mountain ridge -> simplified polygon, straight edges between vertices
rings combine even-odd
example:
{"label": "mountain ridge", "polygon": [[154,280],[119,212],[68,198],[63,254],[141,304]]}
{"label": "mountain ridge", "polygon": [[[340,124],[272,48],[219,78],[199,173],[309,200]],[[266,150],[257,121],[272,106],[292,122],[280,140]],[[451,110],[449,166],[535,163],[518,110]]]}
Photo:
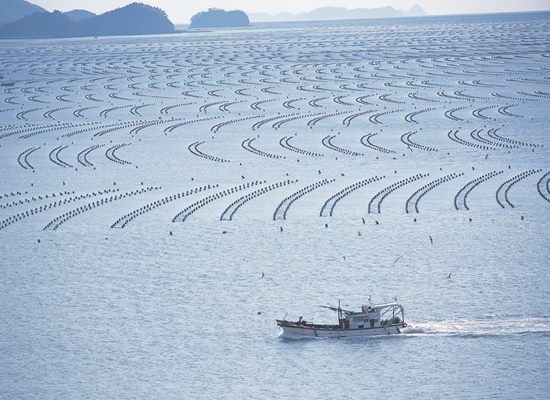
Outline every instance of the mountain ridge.
{"label": "mountain ridge", "polygon": [[280,13],[273,15],[266,13],[248,13],[251,22],[278,22],[301,21],[324,20],[357,19],[380,18],[405,17],[410,16],[422,16],[426,14],[420,5],[415,5],[406,11],[396,9],[390,6],[375,8],[356,8],[350,9],[343,7],[322,7],[306,12],[302,12],[294,14],[286,12]]}

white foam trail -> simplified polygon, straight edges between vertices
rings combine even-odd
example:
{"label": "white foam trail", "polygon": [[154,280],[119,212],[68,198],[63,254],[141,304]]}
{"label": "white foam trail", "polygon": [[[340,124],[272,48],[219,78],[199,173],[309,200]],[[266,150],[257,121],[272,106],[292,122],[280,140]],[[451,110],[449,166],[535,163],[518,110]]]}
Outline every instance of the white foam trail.
{"label": "white foam trail", "polygon": [[515,335],[532,333],[539,334],[550,334],[550,318],[546,316],[544,317],[514,317],[498,315],[483,318],[473,319],[454,319],[438,321],[425,321],[411,322],[407,328],[402,332],[408,335],[438,335],[477,336]]}

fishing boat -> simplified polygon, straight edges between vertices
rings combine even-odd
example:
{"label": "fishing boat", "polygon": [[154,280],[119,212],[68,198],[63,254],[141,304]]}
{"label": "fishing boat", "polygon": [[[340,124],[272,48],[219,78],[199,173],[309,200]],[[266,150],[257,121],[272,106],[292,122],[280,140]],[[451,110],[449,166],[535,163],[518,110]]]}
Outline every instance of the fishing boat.
{"label": "fishing boat", "polygon": [[282,330],[281,336],[286,337],[316,337],[320,338],[349,337],[399,334],[407,325],[404,320],[404,310],[403,306],[396,302],[362,305],[360,311],[353,311],[342,309],[339,302],[338,307],[324,306],[320,306],[337,312],[338,316],[338,324],[318,324],[305,321],[300,317],[297,321],[281,320],[276,320],[278,325]]}

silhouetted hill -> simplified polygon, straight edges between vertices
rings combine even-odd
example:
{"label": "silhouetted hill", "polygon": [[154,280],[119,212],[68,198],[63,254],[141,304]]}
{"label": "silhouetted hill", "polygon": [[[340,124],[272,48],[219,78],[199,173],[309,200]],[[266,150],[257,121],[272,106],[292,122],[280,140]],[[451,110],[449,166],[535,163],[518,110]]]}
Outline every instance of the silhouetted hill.
{"label": "silhouetted hill", "polygon": [[272,16],[266,13],[250,14],[250,18],[254,22],[294,21],[329,20],[352,19],[381,18],[387,18],[407,16],[415,16],[426,15],[420,5],[416,5],[407,11],[397,10],[390,6],[378,8],[361,8],[349,9],[342,7],[322,7],[308,12],[304,12],[296,14],[282,13]]}
{"label": "silhouetted hill", "polygon": [[420,5],[415,5],[412,7],[407,11],[406,12],[406,16],[422,16],[426,15],[423,9]]}
{"label": "silhouetted hill", "polygon": [[128,35],[162,34],[175,32],[173,25],[161,9],[138,3],[133,3],[127,6],[96,16],[78,21],[71,20],[68,16],[57,11],[50,13],[36,13],[22,18],[14,22],[6,24],[0,26],[0,38],[56,38],[86,36],[105,36]]}
{"label": "silhouetted hill", "polygon": [[6,23],[13,22],[25,16],[38,12],[48,12],[41,7],[35,5],[28,2],[24,0],[0,0],[0,25]]}
{"label": "silhouetted hill", "polygon": [[140,3],[133,3],[129,5],[103,14],[96,17],[84,20],[79,23],[90,36],[105,36],[128,35],[161,34],[171,33],[175,32],[173,24],[168,18],[165,12],[159,8],[154,7]]}
{"label": "silhouetted hill", "polygon": [[40,12],[25,16],[14,22],[0,25],[0,38],[49,38],[77,36],[78,28],[77,23],[71,20],[65,15],[58,11],[51,12],[53,13],[44,12]]}
{"label": "silhouetted hill", "polygon": [[193,28],[204,28],[227,27],[239,27],[248,26],[250,22],[247,14],[239,10],[228,11],[212,8],[207,11],[196,14],[192,17],[190,27]]}
{"label": "silhouetted hill", "polygon": [[63,13],[72,20],[76,22],[82,21],[82,20],[90,18],[96,17],[97,15],[93,13],[86,10],[74,10],[70,11]]}

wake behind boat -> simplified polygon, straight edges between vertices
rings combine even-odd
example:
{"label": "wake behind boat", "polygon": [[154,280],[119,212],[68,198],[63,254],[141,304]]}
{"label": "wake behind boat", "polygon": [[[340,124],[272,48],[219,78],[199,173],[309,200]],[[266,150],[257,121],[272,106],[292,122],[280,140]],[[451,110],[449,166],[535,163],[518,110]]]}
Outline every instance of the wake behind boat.
{"label": "wake behind boat", "polygon": [[298,321],[280,320],[276,320],[278,325],[283,331],[281,336],[316,337],[322,338],[363,336],[380,335],[399,334],[403,328],[407,326],[404,320],[404,308],[396,302],[376,304],[371,303],[362,306],[360,311],[353,311],[345,310],[340,307],[320,306],[338,312],[338,324],[316,324],[305,321],[300,317]]}

